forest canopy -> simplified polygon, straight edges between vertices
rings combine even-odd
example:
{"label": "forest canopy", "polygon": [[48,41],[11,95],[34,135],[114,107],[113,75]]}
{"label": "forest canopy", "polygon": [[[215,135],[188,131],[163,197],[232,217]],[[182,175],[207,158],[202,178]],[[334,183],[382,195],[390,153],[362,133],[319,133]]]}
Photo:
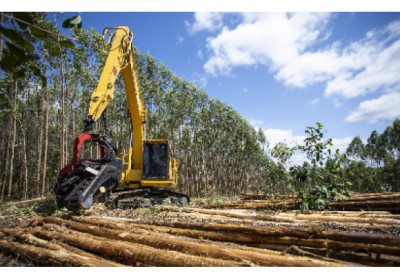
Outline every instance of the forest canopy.
{"label": "forest canopy", "polygon": [[[396,119],[382,134],[374,130],[366,142],[357,136],[352,141],[344,154],[330,150],[332,140],[325,137],[324,125],[318,123],[305,129],[307,136],[305,143],[291,149],[283,143],[270,147],[262,129],[256,130],[228,104],[209,97],[205,91],[184,78],[178,77],[165,65],[144,51],[135,49],[136,58],[143,98],[148,111],[147,138],[170,139],[175,156],[179,163],[179,190],[191,196],[222,195],[228,196],[237,195],[242,192],[297,194],[303,199],[303,207],[316,208],[328,206],[338,195],[346,195],[350,192],[371,192],[400,191],[399,181],[400,171],[400,120]],[[90,96],[97,84],[105,59],[102,36],[93,29],[83,30],[79,15],[64,21],[61,31],[56,22],[60,20],[59,13],[1,13],[0,42],[0,121],[2,129],[0,133],[0,169],[1,201],[17,200],[52,195],[52,189],[60,169],[71,161],[74,136],[83,131]],[[128,108],[121,76],[116,83],[115,99],[106,111],[110,135],[120,152],[126,152],[130,141],[131,127],[127,116]],[[295,151],[303,153],[309,158],[304,164],[289,167],[285,165]],[[69,28],[72,33],[71,38],[62,34]],[[103,127],[98,123],[95,128],[102,132]]]}

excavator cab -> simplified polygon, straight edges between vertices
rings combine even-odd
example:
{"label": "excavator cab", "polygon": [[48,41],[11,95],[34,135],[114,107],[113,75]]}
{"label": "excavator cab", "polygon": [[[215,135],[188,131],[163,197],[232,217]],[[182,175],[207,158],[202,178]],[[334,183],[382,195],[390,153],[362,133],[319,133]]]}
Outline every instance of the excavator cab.
{"label": "excavator cab", "polygon": [[167,143],[152,143],[146,141],[143,146],[144,150],[143,151],[143,167],[142,180],[167,180],[168,178],[169,160],[168,162],[169,154],[169,147]]}
{"label": "excavator cab", "polygon": [[160,186],[167,185],[173,187],[177,185],[177,163],[173,156],[168,140],[145,140],[143,144],[143,160],[142,177],[141,186]]}

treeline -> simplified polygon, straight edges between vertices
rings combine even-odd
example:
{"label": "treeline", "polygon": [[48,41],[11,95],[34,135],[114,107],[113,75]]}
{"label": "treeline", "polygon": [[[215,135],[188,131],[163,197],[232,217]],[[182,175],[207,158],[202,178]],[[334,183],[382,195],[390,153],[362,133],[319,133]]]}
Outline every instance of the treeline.
{"label": "treeline", "polygon": [[392,124],[388,126],[381,134],[375,130],[373,131],[365,144],[360,137],[355,137],[349,145],[346,152],[349,157],[349,161],[346,166],[346,173],[349,179],[352,183],[352,190],[359,192],[385,192],[389,191],[396,192],[400,192],[400,119],[396,119]]}
{"label": "treeline", "polygon": [[[0,62],[1,69],[0,78],[0,167],[1,201],[18,200],[50,195],[60,169],[71,161],[74,136],[83,131],[90,95],[97,85],[106,56],[103,50],[102,36],[93,29],[87,30],[78,28],[79,22],[76,17],[64,26],[71,29],[73,40],[63,35],[57,26],[60,14],[34,13],[1,13]],[[148,113],[147,138],[170,139],[176,157],[179,163],[179,190],[192,196],[219,195],[236,195],[241,192],[290,193],[299,191],[299,186],[310,186],[314,184],[313,176],[308,176],[305,181],[300,181],[302,169],[308,175],[314,167],[306,163],[302,166],[295,167],[293,173],[285,169],[284,164],[292,153],[286,146],[268,147],[268,140],[261,129],[257,131],[229,105],[218,100],[211,99],[204,90],[179,77],[149,54],[144,54],[136,50],[136,59],[143,96]],[[329,157],[326,166],[317,167],[333,172],[329,166],[340,161],[340,177],[352,182],[354,191],[380,191],[385,188],[395,191],[399,189],[399,140],[386,131],[383,136],[375,133],[365,146],[359,138],[355,138],[349,148],[347,159],[338,155]],[[115,99],[106,111],[110,135],[120,152],[127,152],[130,140],[131,128],[123,83],[121,76],[116,83]],[[392,131],[399,131],[398,120],[392,126]],[[98,122],[96,129],[103,131],[102,125]]]}
{"label": "treeline", "polygon": [[[47,13],[29,13],[29,20],[32,25],[51,32],[44,39],[33,36],[29,26],[22,25],[11,12],[7,18],[2,14],[4,28],[18,31],[24,39],[35,47],[32,51],[21,48],[29,58],[28,63],[35,66],[34,68],[21,65],[1,71],[0,104],[0,121],[3,128],[0,132],[0,167],[1,201],[17,200],[47,195],[51,194],[53,184],[60,169],[71,161],[74,136],[83,131],[83,124],[90,96],[97,84],[105,59],[101,35],[94,30],[71,29],[75,47],[59,41],[65,40],[55,23],[58,19],[57,14],[49,21]],[[279,185],[281,175],[285,173],[285,168],[271,160],[263,150],[267,140],[261,130],[257,131],[231,107],[219,100],[213,100],[200,88],[176,75],[164,65],[149,55],[136,51],[136,57],[143,97],[148,111],[148,138],[159,138],[170,139],[179,165],[179,176],[180,190],[192,196],[215,194],[231,195],[246,191],[261,191],[265,185]],[[106,112],[111,137],[121,152],[127,151],[131,132],[126,99],[121,76],[116,83],[115,99]],[[11,56],[14,41],[12,37],[2,36],[2,57]],[[24,67],[24,75],[16,76],[15,72]],[[103,129],[101,125],[97,124],[99,132]],[[39,68],[40,73],[32,73]]]}

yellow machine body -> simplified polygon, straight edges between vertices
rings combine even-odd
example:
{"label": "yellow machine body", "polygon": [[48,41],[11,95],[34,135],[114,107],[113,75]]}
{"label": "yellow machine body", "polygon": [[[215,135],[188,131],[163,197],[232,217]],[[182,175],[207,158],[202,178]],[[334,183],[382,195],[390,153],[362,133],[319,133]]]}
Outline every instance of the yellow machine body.
{"label": "yellow machine body", "polygon": [[[119,185],[120,188],[159,187],[177,187],[177,182],[178,172],[177,168],[178,164],[173,155],[172,151],[169,147],[169,141],[164,139],[145,139],[146,133],[146,128],[147,112],[142,98],[141,91],[132,44],[133,33],[127,27],[119,27],[115,28],[105,28],[103,32],[103,40],[105,49],[108,53],[105,65],[96,89],[92,94],[90,101],[87,120],[96,121],[114,98],[114,85],[119,73],[122,72],[123,79],[126,92],[132,127],[132,141],[127,154],[124,154],[118,158],[123,159],[123,168],[121,178]],[[161,179],[153,178],[150,179],[143,174],[143,170],[145,166],[143,161],[144,153],[144,146],[151,144],[163,144],[168,146],[168,158],[164,159],[163,168],[168,171]],[[106,42],[107,34],[109,37]]]}

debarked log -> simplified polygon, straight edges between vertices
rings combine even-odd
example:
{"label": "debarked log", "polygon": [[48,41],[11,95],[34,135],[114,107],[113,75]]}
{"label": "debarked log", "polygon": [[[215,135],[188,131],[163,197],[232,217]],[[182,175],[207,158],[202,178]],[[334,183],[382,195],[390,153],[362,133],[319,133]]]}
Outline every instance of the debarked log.
{"label": "debarked log", "polygon": [[24,242],[24,243],[51,250],[60,252],[62,251],[69,254],[72,259],[75,255],[79,259],[84,260],[84,264],[78,266],[103,267],[120,267],[124,265],[110,261],[102,259],[95,255],[75,249],[71,248],[68,250],[62,246],[46,240],[41,239],[35,236],[28,232],[28,229],[24,229],[19,227],[14,229],[2,229],[6,234],[15,238],[20,241]]}
{"label": "debarked log", "polygon": [[279,237],[284,237],[288,236],[293,237],[309,239],[309,238],[322,239],[326,238],[331,240],[358,243],[365,243],[386,245],[400,248],[400,236],[388,234],[356,232],[350,232],[335,230],[321,230],[313,228],[289,227],[280,226],[278,227],[269,227],[265,226],[261,227],[235,225],[227,224],[201,224],[185,222],[170,222],[157,220],[159,221],[144,221],[140,223],[179,228],[190,229],[198,229],[204,231],[223,231],[231,233],[244,233],[252,235]]}
{"label": "debarked log", "polygon": [[190,254],[208,257],[238,261],[246,260],[255,264],[263,266],[349,266],[344,263],[322,261],[318,259],[297,257],[289,255],[282,255],[276,251],[266,250],[263,254],[255,252],[250,252],[243,250],[228,248],[221,246],[211,245],[174,239],[163,237],[156,237],[139,234],[131,233],[123,230],[107,229],[103,227],[95,226],[89,226],[85,224],[48,217],[44,222],[49,222],[66,225],[71,228],[78,231],[85,232],[108,238],[132,242],[146,245],[160,249],[169,250],[173,250],[185,253]]}
{"label": "debarked log", "polygon": [[[8,241],[4,240],[0,240],[0,250],[6,252],[10,253],[14,255],[23,255],[29,258],[29,259],[37,261],[47,265],[58,266],[76,266],[80,267],[91,266],[100,266],[98,262],[93,263],[87,258],[73,254],[67,252],[62,250],[58,251],[55,251],[48,249],[31,245],[21,244],[17,242]],[[108,265],[102,265],[105,266],[117,266],[115,265],[111,265],[111,261]]]}
{"label": "debarked log", "polygon": [[[351,217],[332,215],[307,214],[298,214],[292,217],[293,220],[300,220],[323,221],[327,221],[347,223],[369,223],[378,225],[379,224],[392,225],[396,225],[400,226],[400,220],[393,219],[387,218],[373,218],[360,216],[358,217]],[[275,216],[278,221],[279,217],[280,216]],[[286,217],[281,217],[284,218],[288,218]]]}
{"label": "debarked log", "polygon": [[37,227],[32,230],[33,234],[42,238],[49,239],[56,239],[74,246],[112,258],[117,258],[120,262],[135,266],[137,261],[143,263],[150,265],[159,266],[189,266],[193,267],[200,266],[212,266],[216,267],[233,266],[242,266],[246,264],[232,261],[212,259],[212,258],[194,256],[181,253],[157,249],[144,245],[131,243],[122,241],[112,240],[106,238],[96,237],[92,235],[75,231],[69,229],[64,232],[51,231],[52,227],[48,224],[43,224],[42,229],[41,227]]}
{"label": "debarked log", "polygon": [[[390,246],[375,244],[370,244],[351,242],[344,242],[326,239],[306,238],[302,238],[287,236],[268,236],[256,234],[250,234],[227,231],[215,231],[207,230],[191,229],[176,228],[167,226],[146,224],[145,222],[140,223],[127,222],[121,222],[122,226],[125,227],[125,230],[140,228],[152,231],[193,238],[215,240],[213,241],[232,242],[242,244],[262,244],[295,245],[320,248],[329,248],[333,250],[339,251],[341,250],[353,252],[369,252],[400,256],[400,246]],[[74,217],[74,219],[82,220],[83,218]],[[93,223],[99,223],[102,221],[98,220]],[[107,226],[108,222],[104,222],[104,226]]]}

